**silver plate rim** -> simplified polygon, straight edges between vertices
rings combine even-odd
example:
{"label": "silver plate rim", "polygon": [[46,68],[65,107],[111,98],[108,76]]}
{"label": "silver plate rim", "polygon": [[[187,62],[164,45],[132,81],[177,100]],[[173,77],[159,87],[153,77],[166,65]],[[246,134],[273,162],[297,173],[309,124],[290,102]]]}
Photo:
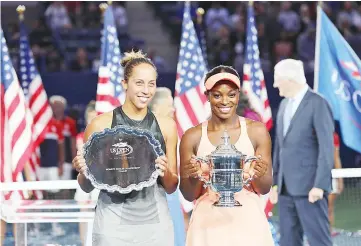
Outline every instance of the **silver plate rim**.
{"label": "silver plate rim", "polygon": [[[123,125],[119,125],[112,128],[106,128],[99,132],[95,132],[89,137],[88,141],[84,144],[83,149],[83,154],[84,160],[88,153],[91,145],[95,138],[102,137],[109,134],[113,134],[119,131],[122,131],[131,134],[143,134],[148,141],[150,145],[152,145],[154,150],[157,157],[164,155],[164,151],[162,150],[160,142],[157,140],[151,131],[145,129]],[[90,172],[88,168],[84,172],[85,177],[90,180],[91,184],[96,188],[100,190],[105,190],[112,193],[117,192],[123,194],[127,194],[133,191],[139,191],[144,188],[152,186],[156,183],[159,176],[159,171],[156,169],[150,176],[149,180],[141,182],[137,184],[132,184],[124,188],[120,187],[117,185],[111,185],[100,183],[95,179],[94,175]]]}

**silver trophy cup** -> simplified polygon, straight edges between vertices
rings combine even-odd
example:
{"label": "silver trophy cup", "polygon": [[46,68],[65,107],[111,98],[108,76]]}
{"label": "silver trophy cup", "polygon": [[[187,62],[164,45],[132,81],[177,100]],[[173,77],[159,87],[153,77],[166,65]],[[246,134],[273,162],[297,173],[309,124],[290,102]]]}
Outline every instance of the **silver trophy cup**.
{"label": "silver trophy cup", "polygon": [[244,179],[244,166],[248,163],[258,159],[254,156],[248,156],[237,150],[230,142],[230,137],[226,130],[222,137],[223,143],[217,146],[216,150],[206,157],[197,157],[197,160],[209,165],[210,169],[210,180],[203,178],[200,174],[199,179],[204,183],[204,187],[209,187],[220,195],[220,199],[212,205],[219,207],[229,207],[242,206],[239,202],[234,199],[234,193],[241,191],[244,186],[249,186],[253,178]]}

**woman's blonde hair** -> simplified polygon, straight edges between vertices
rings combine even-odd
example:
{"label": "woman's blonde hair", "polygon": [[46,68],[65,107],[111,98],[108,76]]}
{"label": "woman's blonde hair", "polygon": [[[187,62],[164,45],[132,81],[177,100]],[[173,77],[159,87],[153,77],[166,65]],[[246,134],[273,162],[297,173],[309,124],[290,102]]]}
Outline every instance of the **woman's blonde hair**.
{"label": "woman's blonde hair", "polygon": [[124,77],[125,81],[128,81],[134,67],[141,64],[145,63],[151,65],[156,71],[156,68],[152,61],[140,50],[136,52],[137,51],[132,50],[131,52],[125,52],[124,55],[123,59],[121,61],[121,66],[125,67],[124,68]]}

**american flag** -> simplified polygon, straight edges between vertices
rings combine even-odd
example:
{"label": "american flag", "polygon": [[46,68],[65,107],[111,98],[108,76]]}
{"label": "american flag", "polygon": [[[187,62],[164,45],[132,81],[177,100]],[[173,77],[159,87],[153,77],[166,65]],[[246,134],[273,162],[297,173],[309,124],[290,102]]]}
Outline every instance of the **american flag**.
{"label": "american flag", "polygon": [[[260,60],[257,35],[257,31],[255,23],[254,13],[253,6],[250,4],[248,7],[248,20],[247,27],[246,54],[245,63],[243,69],[243,90],[247,95],[249,99],[251,105],[256,112],[262,117],[263,123],[265,123],[268,130],[272,129],[273,123],[272,118],[272,114],[269,102],[263,73]],[[271,216],[271,212],[273,208],[269,198],[269,194],[261,196],[264,203],[264,210],[267,217]]]}
{"label": "american flag", "polygon": [[[1,112],[0,123],[0,169],[1,182],[10,182],[23,181],[22,172],[32,153],[32,128],[33,120],[21,87],[11,61],[2,28],[0,36],[1,42],[0,46],[1,50],[0,62],[1,82],[1,99],[0,108]],[[5,199],[10,199],[12,192],[5,194]]]}
{"label": "american flag", "polygon": [[[38,180],[35,172],[40,165],[40,145],[43,140],[48,129],[48,126],[53,115],[52,110],[48,101],[48,98],[34,60],[30,45],[28,40],[26,28],[22,20],[20,23],[20,78],[25,97],[27,101],[33,117],[33,150],[32,156],[29,162],[30,166],[31,176],[32,181]],[[41,198],[41,194],[39,191],[34,193],[37,198]]]}
{"label": "american flag", "polygon": [[114,109],[114,108],[123,104],[125,100],[125,92],[123,89],[121,82],[123,78],[123,69],[120,64],[121,58],[121,52],[115,24],[112,7],[111,4],[106,10],[104,16],[104,23],[101,52],[101,65],[99,69],[98,76],[98,81],[96,101],[96,112],[101,113],[108,112]]}
{"label": "american flag", "polygon": [[249,5],[248,8],[247,38],[246,41],[246,52],[245,63],[243,69],[243,90],[247,95],[249,99],[251,105],[256,112],[261,116],[263,121],[266,125],[267,129],[271,129],[273,125],[271,108],[269,102],[263,73],[260,60],[257,35],[257,31],[255,23],[254,13],[253,6]]}
{"label": "american flag", "polygon": [[181,137],[186,130],[204,121],[209,114],[209,109],[206,97],[204,94],[205,89],[203,83],[206,72],[206,66],[202,52],[192,19],[191,20],[189,2],[185,2],[185,6],[184,11],[182,27],[181,47],[179,53],[179,59],[177,67],[177,74],[175,88],[175,97],[174,101],[176,112],[176,117],[179,137]]}

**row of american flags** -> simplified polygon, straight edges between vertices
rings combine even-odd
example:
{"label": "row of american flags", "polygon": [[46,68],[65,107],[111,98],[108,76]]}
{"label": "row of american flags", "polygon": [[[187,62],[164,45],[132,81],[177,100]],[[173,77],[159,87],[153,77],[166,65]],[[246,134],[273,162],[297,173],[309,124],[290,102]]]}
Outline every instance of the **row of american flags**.
{"label": "row of american flags", "polygon": [[[36,66],[30,46],[27,31],[21,17],[20,24],[19,56],[20,54],[19,79],[14,69],[4,35],[2,28],[1,31],[1,123],[0,127],[1,135],[1,150],[0,154],[1,166],[1,182],[11,182],[24,180],[23,172],[27,172],[27,178],[31,181],[37,180],[36,170],[40,163],[40,154],[39,147],[47,132],[50,121],[53,115],[46,92],[43,86],[41,78]],[[19,196],[26,199],[27,194],[15,192],[10,192],[4,195],[6,200],[14,196]],[[35,198],[41,198],[41,192],[34,192]]]}
{"label": "row of american flags", "polygon": [[[1,135],[1,182],[14,182],[23,180],[22,172],[27,165],[33,180],[36,180],[36,169],[39,164],[39,145],[43,140],[52,115],[52,111],[32,54],[24,24],[20,21],[20,67],[19,80],[13,68],[4,36],[1,29],[1,102]],[[189,2],[185,2],[179,56],[175,86],[175,105],[179,139],[187,129],[202,122],[208,118],[210,114],[209,106],[204,94],[204,77],[208,69],[201,43],[199,39],[193,22],[190,15],[190,7]],[[98,113],[108,112],[121,105],[125,99],[125,92],[120,83],[123,77],[123,70],[119,63],[121,59],[121,51],[117,35],[112,8],[111,4],[104,13],[104,22],[101,52],[101,64],[98,75],[98,84],[96,96],[96,109]],[[243,89],[250,99],[251,104],[257,111],[269,129],[272,127],[272,117],[262,70],[260,64],[259,51],[257,41],[257,32],[254,19],[253,7],[249,5],[248,14],[246,60],[244,67],[244,78]],[[5,197],[9,198],[10,194]]]}

